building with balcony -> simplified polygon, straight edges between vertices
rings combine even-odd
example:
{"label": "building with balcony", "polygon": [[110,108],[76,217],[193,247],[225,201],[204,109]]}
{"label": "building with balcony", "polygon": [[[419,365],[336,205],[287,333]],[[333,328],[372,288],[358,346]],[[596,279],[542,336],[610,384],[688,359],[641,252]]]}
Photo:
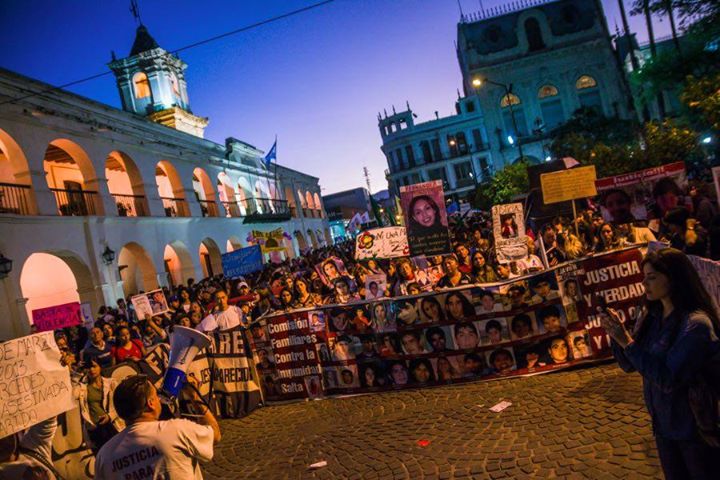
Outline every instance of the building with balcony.
{"label": "building with balcony", "polygon": [[362,187],[351,189],[323,196],[323,203],[328,216],[332,239],[335,241],[345,240],[349,235],[353,235],[357,233],[362,225],[375,221],[371,200],[371,196],[368,190]]}
{"label": "building with balcony", "polygon": [[608,117],[629,118],[631,100],[620,63],[613,47],[600,0],[520,0],[476,14],[464,15],[457,27],[457,55],[463,81],[463,96],[457,100],[456,115],[414,125],[411,109],[379,117],[378,122],[389,167],[390,187],[395,190],[402,185],[437,179],[444,180],[447,195],[461,197],[495,172],[523,157],[531,163],[539,163],[549,158],[549,132],[566,121],[581,107],[596,109]]}
{"label": "building with balcony", "polygon": [[[222,273],[221,254],[248,245],[252,230],[269,231],[280,227],[289,234],[282,257],[295,257],[308,247],[324,245],[332,240],[320,196],[319,179],[286,167],[264,163],[264,153],[250,144],[230,137],[221,145],[202,137],[208,120],[192,114],[183,72],[186,64],[160,48],[141,25],[129,57],[109,63],[117,79],[123,107],[122,111],[0,68],[0,254],[14,262],[8,277],[0,279],[0,340],[28,333],[32,309],[76,301],[88,302],[95,312],[101,304],[114,304],[116,299],[134,292]],[[101,256],[108,248],[116,253],[112,262],[106,263]]]}

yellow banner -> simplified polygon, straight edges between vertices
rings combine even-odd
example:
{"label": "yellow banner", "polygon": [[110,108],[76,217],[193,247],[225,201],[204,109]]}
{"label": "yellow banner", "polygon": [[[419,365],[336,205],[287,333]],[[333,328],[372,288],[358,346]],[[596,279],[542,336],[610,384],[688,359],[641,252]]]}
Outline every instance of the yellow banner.
{"label": "yellow banner", "polygon": [[595,186],[596,174],[595,166],[591,166],[579,167],[540,175],[544,203],[549,204],[578,199],[583,198],[593,197],[597,195],[596,184]]}
{"label": "yellow banner", "polygon": [[269,232],[265,232],[253,230],[252,235],[256,241],[260,240],[261,250],[263,253],[267,253],[275,251],[281,251],[285,250],[283,243],[283,232],[282,228],[278,228]]}

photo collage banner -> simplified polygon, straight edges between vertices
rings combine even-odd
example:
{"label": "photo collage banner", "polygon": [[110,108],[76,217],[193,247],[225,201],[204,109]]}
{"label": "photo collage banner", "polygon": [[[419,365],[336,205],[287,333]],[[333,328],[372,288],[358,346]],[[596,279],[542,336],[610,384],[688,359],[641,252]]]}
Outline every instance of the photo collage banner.
{"label": "photo collage banner", "polygon": [[251,330],[249,337],[264,399],[270,402],[418,387],[540,373],[609,357],[609,338],[598,322],[596,307],[603,304],[618,310],[623,317],[632,318],[633,310],[643,293],[640,248],[634,248],[607,253],[566,264],[555,269],[501,283],[474,286],[399,298],[326,306],[267,316]]}

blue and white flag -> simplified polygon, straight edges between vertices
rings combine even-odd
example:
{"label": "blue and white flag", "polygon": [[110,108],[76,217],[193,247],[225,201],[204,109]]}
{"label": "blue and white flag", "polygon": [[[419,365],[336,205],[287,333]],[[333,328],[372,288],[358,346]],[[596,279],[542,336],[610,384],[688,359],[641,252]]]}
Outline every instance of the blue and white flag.
{"label": "blue and white flag", "polygon": [[273,160],[276,160],[276,154],[277,138],[270,150],[264,158],[264,162],[267,169],[269,169],[270,165]]}

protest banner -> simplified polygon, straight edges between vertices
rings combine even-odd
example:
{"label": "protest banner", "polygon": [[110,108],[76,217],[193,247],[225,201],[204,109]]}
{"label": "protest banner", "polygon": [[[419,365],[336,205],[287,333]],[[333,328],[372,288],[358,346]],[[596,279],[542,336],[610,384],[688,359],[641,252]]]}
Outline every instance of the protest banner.
{"label": "protest banner", "polygon": [[141,320],[145,319],[147,315],[153,316],[167,312],[169,309],[164,293],[162,289],[158,289],[146,293],[135,295],[131,297],[131,302],[134,306],[136,317]]}
{"label": "protest banner", "polygon": [[268,253],[274,251],[283,251],[286,249],[283,245],[284,233],[282,228],[277,228],[277,229],[267,232],[256,230],[252,230],[252,236],[260,245],[263,253]]}
{"label": "protest banner", "polygon": [[602,215],[605,221],[620,224],[630,223],[639,220],[653,220],[657,223],[669,209],[679,206],[687,205],[688,199],[684,198],[683,194],[687,186],[687,177],[684,162],[677,162],[625,174],[600,179],[596,181]]}
{"label": "protest banner", "polygon": [[523,205],[519,203],[496,205],[492,207],[493,231],[495,242],[495,247],[497,258],[499,263],[507,263],[514,261],[521,260],[528,257],[528,249],[523,211]]}
{"label": "protest banner", "polygon": [[595,184],[596,176],[595,166],[591,165],[590,166],[580,167],[541,174],[540,179],[544,204],[550,204],[590,197],[595,197],[597,193]]}
{"label": "protest banner", "polygon": [[[269,401],[310,398],[319,384],[321,375],[316,348],[319,332],[314,332],[310,327],[310,314],[307,310],[296,314],[280,315],[267,318],[265,327],[266,331],[264,337],[267,341],[255,341],[253,345],[255,365],[259,376],[265,399]],[[316,320],[314,325],[319,325]]]}
{"label": "protest banner", "polygon": [[263,265],[263,257],[260,245],[253,245],[253,246],[242,248],[223,254],[221,258],[222,262],[223,273],[225,277],[232,278],[238,277],[250,274],[262,269]]}
{"label": "protest banner", "polygon": [[0,344],[0,439],[72,409],[76,406],[72,396],[72,387],[68,369],[60,364],[61,355],[51,331],[40,333],[11,340]]}
{"label": "protest banner", "polygon": [[316,271],[320,277],[324,284],[332,288],[335,281],[341,278],[345,279],[352,290],[357,289],[354,281],[348,272],[343,261],[339,257],[331,256],[315,266]]}
{"label": "protest banner", "polygon": [[32,314],[33,322],[38,332],[49,331],[83,324],[83,319],[81,313],[81,305],[77,302],[70,303],[32,310]]}
{"label": "protest banner", "polygon": [[382,274],[370,274],[366,276],[365,283],[365,299],[376,299],[383,296],[387,287],[387,275],[380,273]]}
{"label": "protest banner", "polygon": [[718,313],[720,316],[720,303],[720,262],[693,255],[689,255],[688,257],[695,268],[703,284],[709,293],[711,298],[715,303],[715,308],[718,309]]}
{"label": "protest banner", "polygon": [[442,181],[438,180],[400,187],[400,197],[407,233],[410,255],[414,256],[421,255],[440,255],[450,253],[451,249],[447,215],[445,207],[444,196]]}
{"label": "protest banner", "polygon": [[[239,326],[232,329],[214,332],[211,336],[212,343],[207,353],[207,358],[196,358],[192,363],[190,372],[198,371],[202,379],[211,380],[211,389],[210,402],[215,413],[224,418],[238,418],[246,415],[258,407],[261,401],[260,389],[248,360],[244,327]],[[205,381],[199,385],[210,387],[209,382]]]}
{"label": "protest banner", "polygon": [[[256,358],[267,368],[261,375],[266,400],[275,401],[420,387],[485,379],[535,374],[606,358],[610,355],[606,335],[588,304],[595,294],[603,295],[610,306],[630,316],[642,293],[639,248],[631,248],[565,264],[558,268],[500,283],[472,286],[393,299],[327,306],[273,315],[261,319],[268,324],[267,340],[252,349],[262,348]],[[312,394],[313,382],[319,370],[321,374],[321,391]],[[312,359],[304,350],[314,344],[316,354]],[[576,305],[571,315],[565,307]],[[280,365],[287,374],[279,375]]]}
{"label": "protest banner", "polygon": [[405,227],[384,227],[365,231],[359,234],[356,238],[355,258],[359,260],[370,258],[377,258],[386,259],[407,256],[409,255],[409,249]]}

